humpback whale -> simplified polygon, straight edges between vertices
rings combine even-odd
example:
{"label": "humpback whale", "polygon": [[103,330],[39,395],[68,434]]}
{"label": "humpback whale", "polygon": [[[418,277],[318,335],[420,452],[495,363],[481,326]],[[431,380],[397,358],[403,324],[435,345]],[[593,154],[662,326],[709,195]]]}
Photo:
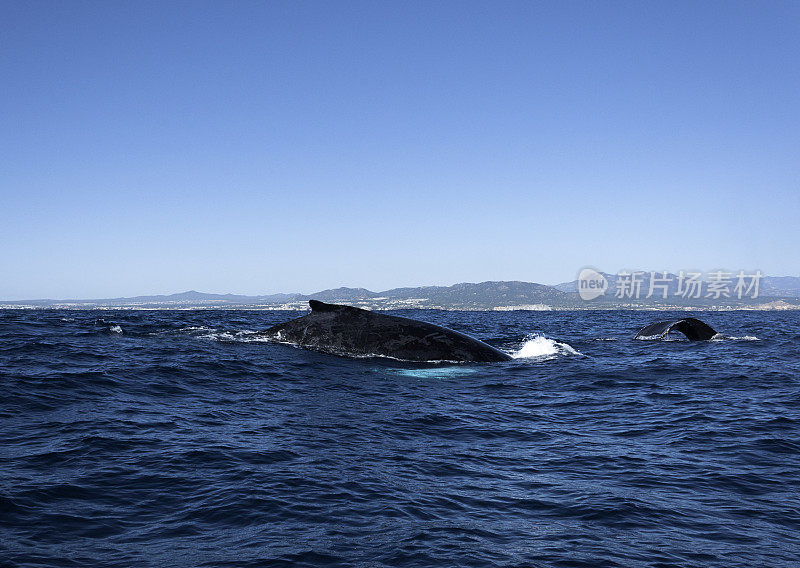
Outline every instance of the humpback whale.
{"label": "humpback whale", "polygon": [[311,313],[270,328],[264,333],[278,341],[292,343],[298,346],[337,355],[363,357],[388,357],[409,361],[497,362],[511,360],[511,356],[487,344],[459,332],[429,323],[402,317],[383,314],[344,305],[330,304],[315,300],[310,300]]}
{"label": "humpback whale", "polygon": [[717,332],[707,324],[696,318],[682,318],[684,319],[655,322],[648,325],[643,328],[636,334],[635,338],[658,338],[662,339],[671,331],[678,331],[682,333],[691,341],[701,341],[708,340],[715,336]]}

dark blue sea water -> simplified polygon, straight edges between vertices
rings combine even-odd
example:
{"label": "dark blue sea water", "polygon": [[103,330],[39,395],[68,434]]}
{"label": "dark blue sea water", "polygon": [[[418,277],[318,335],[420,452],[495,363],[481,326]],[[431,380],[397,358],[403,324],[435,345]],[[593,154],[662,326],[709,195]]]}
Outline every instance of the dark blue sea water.
{"label": "dark blue sea water", "polygon": [[456,328],[514,353],[524,346],[529,357],[498,364],[424,366],[385,360],[350,360],[265,342],[254,332],[300,314],[252,311],[0,311],[0,566],[239,567],[272,566],[469,566],[798,567],[800,556],[800,314],[789,312],[724,312],[695,314],[730,338],[700,343],[631,340],[638,327],[671,314],[648,312],[397,312]]}

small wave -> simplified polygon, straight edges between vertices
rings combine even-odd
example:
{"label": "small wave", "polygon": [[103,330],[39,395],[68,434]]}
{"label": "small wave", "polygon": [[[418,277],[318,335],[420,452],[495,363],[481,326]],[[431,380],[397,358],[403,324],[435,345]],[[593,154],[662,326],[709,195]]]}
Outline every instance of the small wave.
{"label": "small wave", "polygon": [[[666,335],[638,336],[634,337],[635,340],[651,341],[661,340],[667,342],[687,342],[691,340],[677,334],[664,334]],[[749,335],[737,337],[733,336],[726,336],[718,332],[717,334],[707,341],[715,342],[728,341],[761,341],[758,337]]]}
{"label": "small wave", "polygon": [[208,339],[223,342],[261,343],[271,342],[271,338],[262,334],[262,333],[250,330],[230,331],[223,331],[211,329],[206,329],[207,333],[196,336],[200,339]]}
{"label": "small wave", "polygon": [[123,332],[122,327],[118,325],[114,325],[110,327],[109,328],[109,332],[113,333],[122,334]]}
{"label": "small wave", "polygon": [[528,338],[518,351],[512,354],[513,359],[544,357],[561,354],[576,355],[582,354],[566,343],[561,343],[538,334],[534,334]]}

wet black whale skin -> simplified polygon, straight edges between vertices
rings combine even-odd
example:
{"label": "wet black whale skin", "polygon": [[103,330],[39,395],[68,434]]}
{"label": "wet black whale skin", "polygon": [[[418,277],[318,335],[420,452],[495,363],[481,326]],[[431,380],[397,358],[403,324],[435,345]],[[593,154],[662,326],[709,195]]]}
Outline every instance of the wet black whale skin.
{"label": "wet black whale skin", "polygon": [[637,333],[635,337],[665,337],[669,332],[673,330],[681,332],[691,341],[701,341],[708,340],[715,336],[717,332],[707,324],[696,318],[682,318],[684,319],[655,322],[648,325],[643,328]]}
{"label": "wet black whale skin", "polygon": [[430,323],[378,313],[349,306],[331,304],[310,300],[311,313],[268,329],[267,333],[278,340],[296,344],[301,347],[344,356],[380,356],[412,361],[497,362],[512,360],[511,356],[485,343],[461,333]]}

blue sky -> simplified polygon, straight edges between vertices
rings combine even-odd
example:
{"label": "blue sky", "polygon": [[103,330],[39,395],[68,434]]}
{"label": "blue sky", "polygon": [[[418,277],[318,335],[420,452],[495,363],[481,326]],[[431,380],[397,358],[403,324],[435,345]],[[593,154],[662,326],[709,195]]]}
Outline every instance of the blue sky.
{"label": "blue sky", "polygon": [[800,275],[800,4],[793,2],[550,2],[311,2],[2,2],[0,24],[0,207],[1,299],[99,297],[197,290],[240,293],[305,292],[345,285],[372,288],[493,280],[524,280],[547,283],[571,280],[585,264],[613,273],[620,269],[759,269],[774,275]]}

